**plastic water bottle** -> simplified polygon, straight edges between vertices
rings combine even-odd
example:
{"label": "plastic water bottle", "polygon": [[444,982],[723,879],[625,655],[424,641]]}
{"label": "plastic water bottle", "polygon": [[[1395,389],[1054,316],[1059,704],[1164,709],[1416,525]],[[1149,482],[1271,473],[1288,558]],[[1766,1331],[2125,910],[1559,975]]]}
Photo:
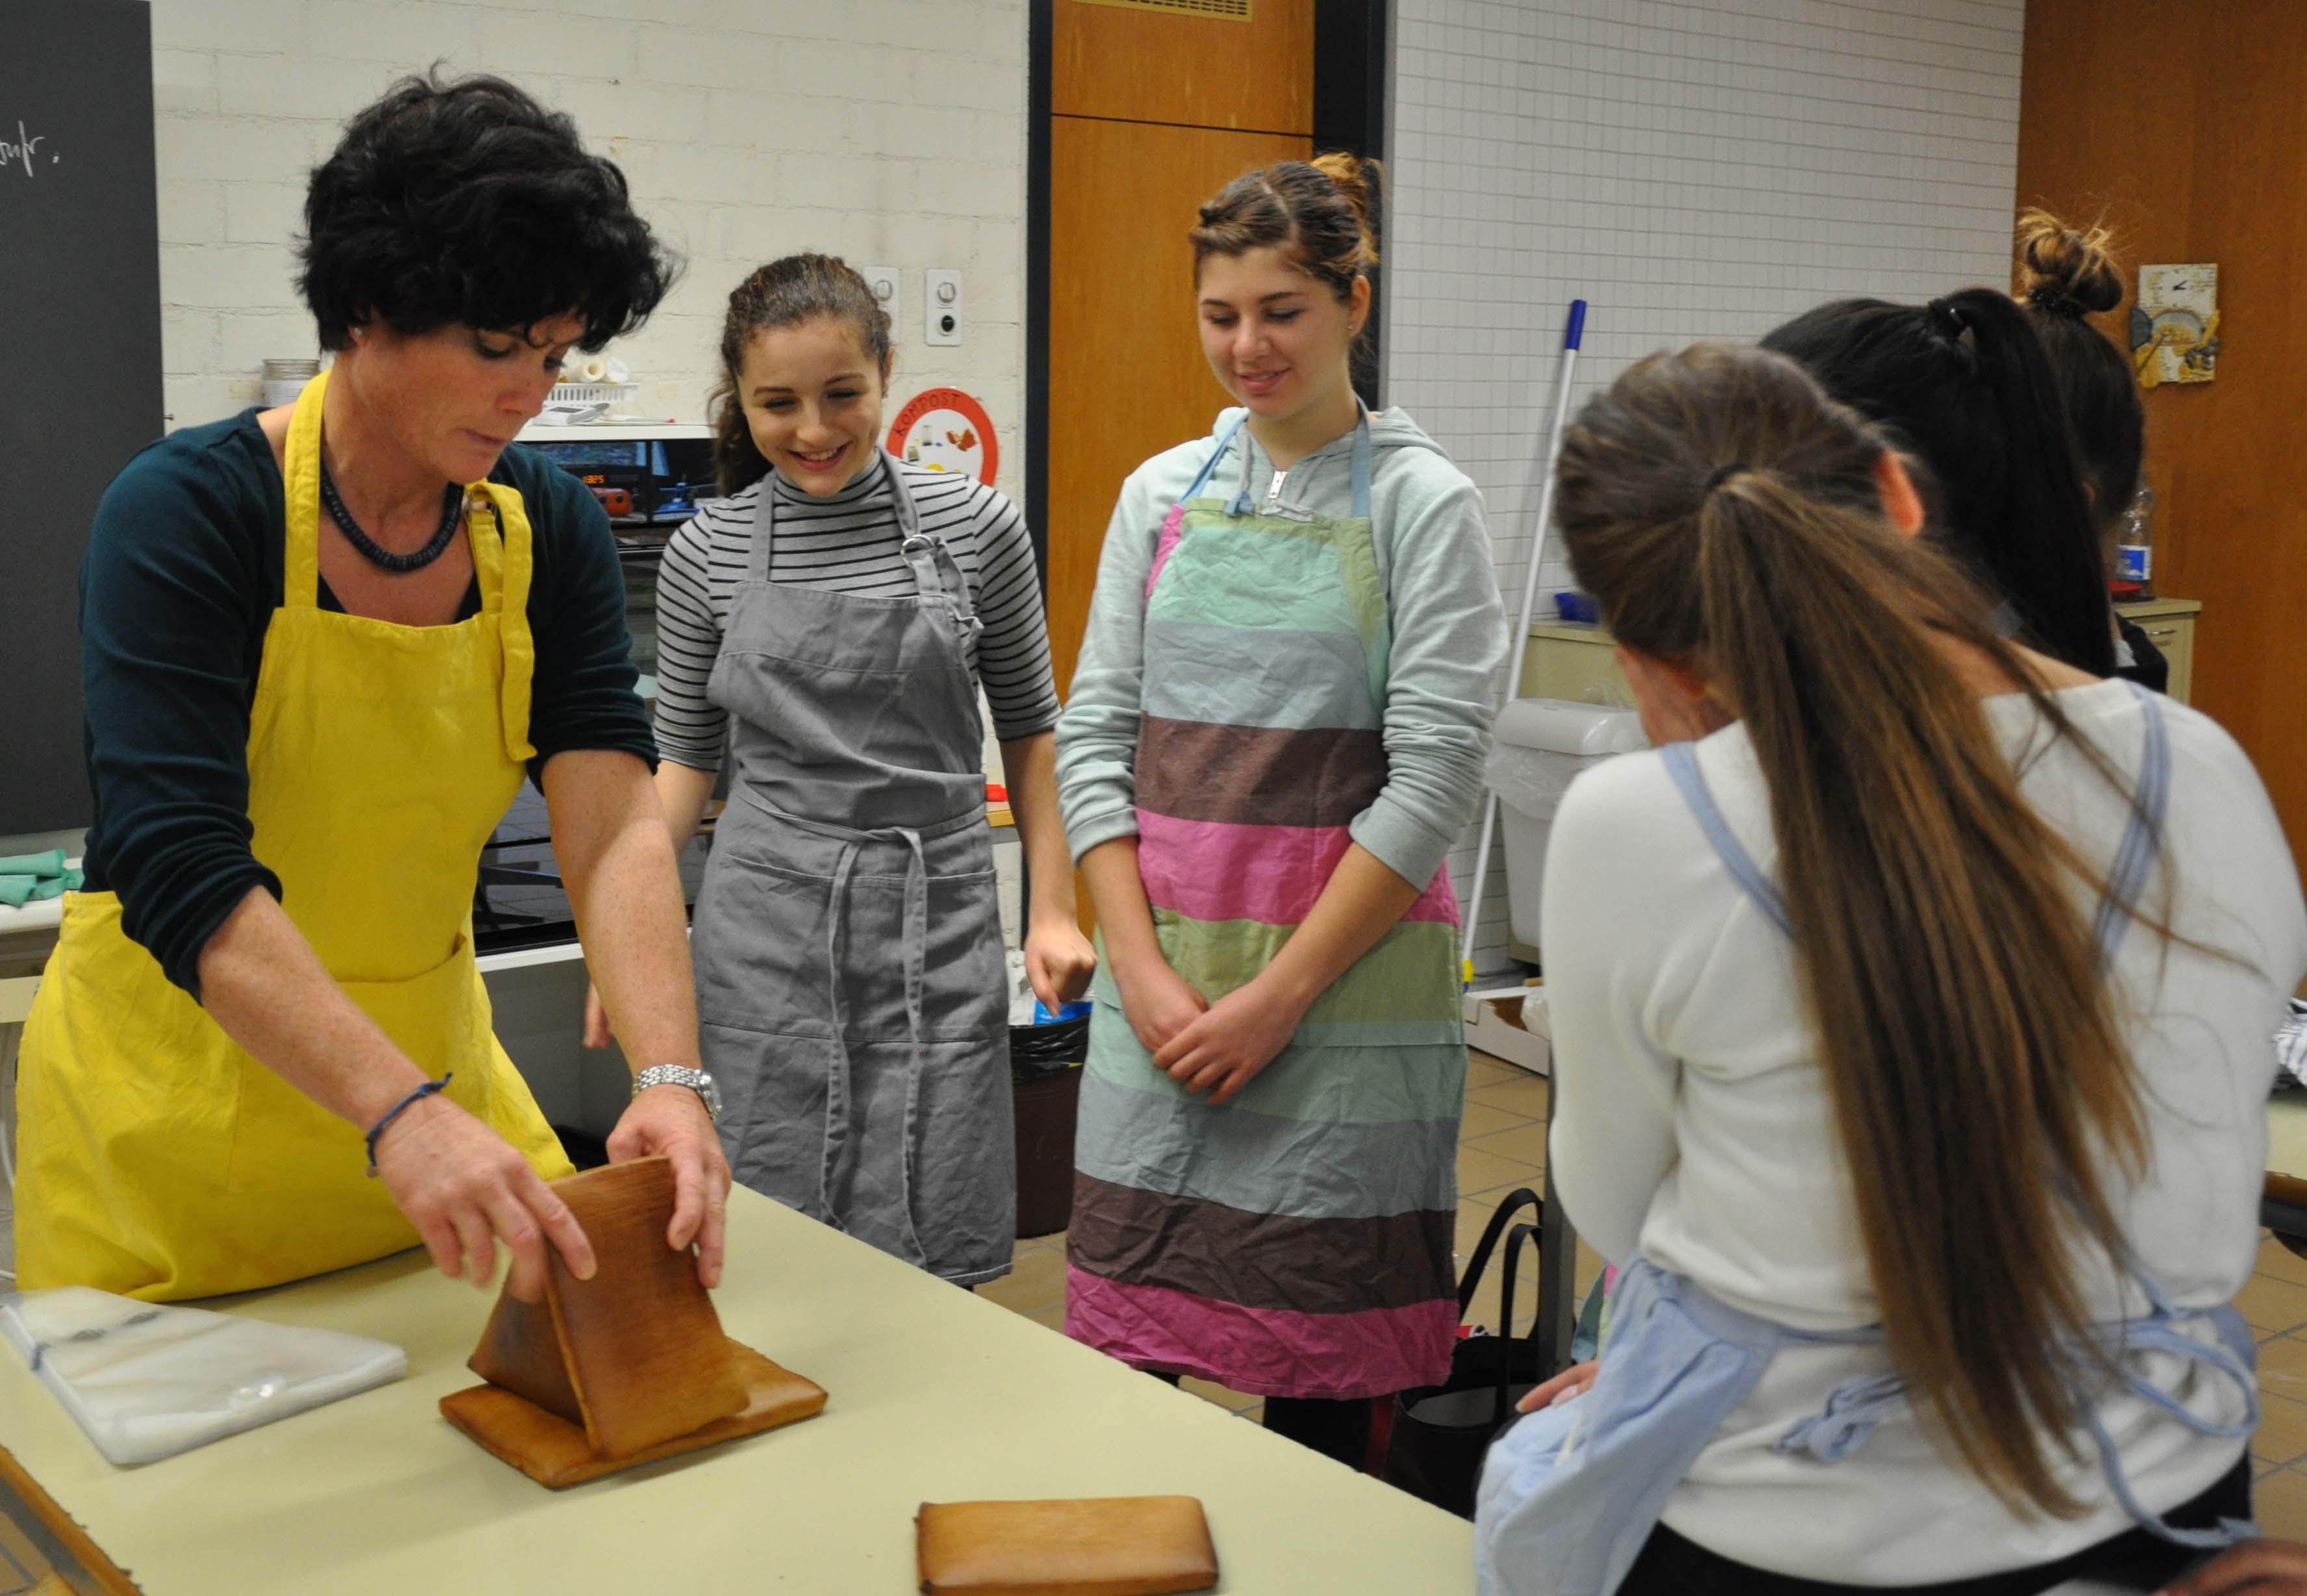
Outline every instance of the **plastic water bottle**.
{"label": "plastic water bottle", "polygon": [[2136,584],[2136,598],[2152,597],[2152,541],[2156,496],[2152,488],[2143,481],[2120,518],[2117,528],[2115,581],[2123,584]]}

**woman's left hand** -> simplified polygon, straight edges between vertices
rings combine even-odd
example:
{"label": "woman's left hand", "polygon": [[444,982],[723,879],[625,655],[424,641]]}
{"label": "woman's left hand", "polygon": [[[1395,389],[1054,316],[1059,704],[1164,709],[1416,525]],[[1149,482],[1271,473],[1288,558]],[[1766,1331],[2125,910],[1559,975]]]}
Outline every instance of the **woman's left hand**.
{"label": "woman's left hand", "polygon": [[1222,1105],[1236,1097],[1289,1043],[1308,1006],[1282,995],[1262,976],[1211,1004],[1206,1011],[1179,1032],[1154,1056],[1154,1062],[1191,1094],[1206,1094],[1212,1106]]}
{"label": "woman's left hand", "polygon": [[1098,962],[1094,949],[1070,914],[1037,916],[1028,931],[1024,949],[1029,983],[1045,1010],[1054,1016],[1059,1012],[1064,1003],[1079,999],[1087,990]]}
{"label": "woman's left hand", "polygon": [[724,1267],[726,1198],[732,1180],[716,1129],[699,1094],[687,1086],[669,1084],[649,1087],[632,1100],[607,1141],[611,1159],[617,1163],[659,1154],[669,1158],[676,1181],[675,1210],[666,1237],[668,1246],[678,1251],[697,1244],[699,1280],[708,1288],[718,1286]]}

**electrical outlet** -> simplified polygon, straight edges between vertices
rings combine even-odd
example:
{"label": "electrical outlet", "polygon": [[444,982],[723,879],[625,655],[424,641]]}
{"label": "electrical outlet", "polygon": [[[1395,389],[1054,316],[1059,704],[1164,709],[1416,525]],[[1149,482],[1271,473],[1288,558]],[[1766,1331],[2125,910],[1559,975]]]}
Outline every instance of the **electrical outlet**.
{"label": "electrical outlet", "polygon": [[962,344],[965,318],[961,274],[957,270],[931,268],[924,271],[924,342],[933,346],[956,346]]}
{"label": "electrical outlet", "polygon": [[901,277],[899,269],[888,266],[865,266],[859,272],[890,320],[890,338],[893,345],[902,341],[901,319]]}

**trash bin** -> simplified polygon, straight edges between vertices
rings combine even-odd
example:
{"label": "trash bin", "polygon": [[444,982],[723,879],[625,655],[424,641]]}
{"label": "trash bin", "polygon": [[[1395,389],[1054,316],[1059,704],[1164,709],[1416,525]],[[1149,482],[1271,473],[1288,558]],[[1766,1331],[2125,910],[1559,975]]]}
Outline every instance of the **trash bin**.
{"label": "trash bin", "polygon": [[1649,746],[1637,712],[1557,699],[1520,699],[1508,702],[1495,723],[1494,748],[1486,770],[1487,784],[1500,800],[1506,862],[1511,927],[1514,940],[1537,947],[1543,867],[1553,819],[1572,780],[1583,770],[1613,756]]}
{"label": "trash bin", "polygon": [[1013,1025],[1010,1031],[1016,1168],[1016,1236],[1022,1240],[1063,1231],[1069,1222],[1074,1174],[1075,1135],[1082,1061],[1085,1057],[1089,1018],[1085,1015],[1033,1025]]}

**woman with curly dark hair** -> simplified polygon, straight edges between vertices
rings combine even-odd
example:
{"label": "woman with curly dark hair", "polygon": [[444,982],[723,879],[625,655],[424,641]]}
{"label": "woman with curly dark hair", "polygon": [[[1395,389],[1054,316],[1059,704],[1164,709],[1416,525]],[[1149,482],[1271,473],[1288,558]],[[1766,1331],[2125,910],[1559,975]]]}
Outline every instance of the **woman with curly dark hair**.
{"label": "woman with curly dark hair", "polygon": [[585,152],[571,122],[496,78],[408,78],[356,116],[308,187],[300,286],[335,364],[291,405],[179,431],[145,450],[116,479],[98,511],[81,578],[87,746],[95,821],[21,1051],[18,1266],[25,1288],[81,1284],[156,1300],[265,1287],[425,1242],[443,1272],[486,1284],[503,1241],[520,1294],[540,1291],[548,1242],[580,1277],[594,1266],[583,1231],[544,1183],[570,1166],[494,1036],[468,933],[479,850],[529,771],[542,786],[588,958],[641,1074],[611,1154],[670,1156],[682,1194],[669,1243],[700,1246],[700,1274],[717,1276],[727,1173],[708,1115],[672,847],[649,785],[654,749],[628,656],[622,586],[606,517],[579,483],[510,442],[540,407],[566,355],[638,327],[665,294],[673,269],[612,164]]}

